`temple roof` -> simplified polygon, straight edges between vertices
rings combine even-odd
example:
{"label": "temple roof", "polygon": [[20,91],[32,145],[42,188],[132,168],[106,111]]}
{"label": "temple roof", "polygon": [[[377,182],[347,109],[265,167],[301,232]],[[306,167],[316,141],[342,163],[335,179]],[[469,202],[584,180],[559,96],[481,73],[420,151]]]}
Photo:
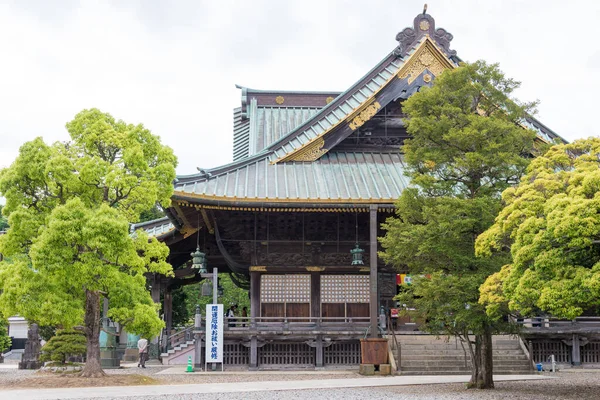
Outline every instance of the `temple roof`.
{"label": "temple roof", "polygon": [[236,85],[242,92],[242,103],[241,107],[234,109],[234,136],[233,157],[234,161],[256,154],[283,137],[300,125],[310,119],[341,93],[337,92],[315,92],[258,90]]}
{"label": "temple roof", "polygon": [[130,228],[132,233],[133,233],[139,229],[143,229],[147,232],[149,236],[154,237],[161,237],[169,233],[174,232],[174,227],[168,217],[164,217],[158,219],[140,223],[132,224]]}
{"label": "temple roof", "polygon": [[288,203],[301,202],[332,203],[394,203],[408,183],[404,173],[404,167],[400,153],[332,152],[311,163],[299,162],[271,163],[266,155],[238,163],[198,178],[181,179],[175,185],[175,199],[197,199],[227,201],[243,201],[248,203],[263,202],[284,202]]}
{"label": "temple roof", "polygon": [[[178,203],[215,204],[222,206],[234,206],[295,203],[299,205],[333,207],[342,204],[351,206],[357,204],[392,204],[408,184],[400,148],[375,150],[348,150],[337,145],[353,134],[388,105],[407,98],[424,86],[431,85],[433,79],[447,69],[456,68],[460,60],[449,46],[453,36],[442,28],[436,28],[434,19],[428,14],[420,14],[413,20],[413,27],[404,29],[396,37],[399,44],[365,75],[344,92],[306,92],[259,90],[238,86],[242,91],[242,106],[234,110],[234,162],[212,169],[199,169],[199,173],[177,177],[173,199]],[[523,123],[524,127],[536,130],[540,139],[549,142],[562,138],[531,116]],[[158,235],[164,235],[174,229],[166,220],[155,224],[137,226]]]}

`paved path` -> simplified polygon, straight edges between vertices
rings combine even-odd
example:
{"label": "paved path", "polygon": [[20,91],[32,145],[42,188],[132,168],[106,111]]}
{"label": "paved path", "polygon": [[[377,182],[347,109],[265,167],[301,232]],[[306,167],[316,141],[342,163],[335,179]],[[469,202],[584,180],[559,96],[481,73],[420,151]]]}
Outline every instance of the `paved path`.
{"label": "paved path", "polygon": [[[395,376],[393,377],[382,377],[347,379],[312,380],[296,381],[274,381],[227,383],[205,384],[135,386],[79,388],[47,389],[14,390],[0,391],[0,398],[4,400],[14,399],[21,400],[61,399],[110,398],[141,396],[226,393],[273,391],[291,391],[295,390],[376,387],[410,385],[418,385],[444,383],[458,383],[467,382],[471,376]],[[496,381],[553,379],[545,376],[533,375],[500,375],[493,378]]]}

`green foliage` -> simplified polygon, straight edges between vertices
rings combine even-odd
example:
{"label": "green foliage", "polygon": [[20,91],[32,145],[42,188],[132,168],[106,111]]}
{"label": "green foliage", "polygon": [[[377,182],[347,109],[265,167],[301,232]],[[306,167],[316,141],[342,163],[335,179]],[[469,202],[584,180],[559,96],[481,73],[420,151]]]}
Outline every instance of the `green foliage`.
{"label": "green foliage", "polygon": [[528,156],[533,152],[534,131],[523,129],[519,124],[526,114],[532,112],[535,103],[521,105],[509,97],[520,83],[504,77],[497,64],[488,65],[481,60],[471,64],[463,64],[460,68],[445,72],[434,81],[433,87],[423,89],[403,103],[403,109],[409,116],[407,130],[412,136],[403,147],[412,184],[416,185],[429,196],[448,196],[462,198],[470,198],[486,196],[496,197],[506,188],[518,182],[529,162]]}
{"label": "green foliage", "polygon": [[592,138],[563,145],[556,145],[532,162],[520,184],[516,187],[507,189],[503,194],[504,208],[497,217],[494,225],[477,239],[477,251],[479,255],[489,257],[510,248],[512,260],[497,273],[488,278],[481,288],[481,303],[486,306],[488,314],[494,316],[506,309],[529,315],[540,311],[547,312],[557,317],[572,319],[582,314],[586,309],[600,306],[600,206],[600,138]]}
{"label": "green foliage", "polygon": [[8,324],[6,320],[0,319],[0,354],[4,352],[6,350],[11,346],[11,339],[8,335]]}
{"label": "green foliage", "polygon": [[165,213],[163,209],[158,205],[156,205],[151,208],[142,212],[140,215],[139,222],[143,222],[150,221],[158,219],[165,217]]}
{"label": "green foliage", "polygon": [[[205,315],[206,305],[212,303],[212,296],[201,296],[201,287],[202,283],[196,283],[196,284],[184,286],[173,292],[173,302],[174,306],[173,315],[173,326],[192,324],[195,313],[196,305],[200,306],[201,315]],[[248,316],[250,316],[250,302],[247,290],[242,289],[236,286],[230,278],[229,274],[224,273],[219,275],[219,283],[223,288],[223,296],[218,297],[218,301],[227,309],[232,304],[238,304],[237,313],[240,317],[243,307],[247,307],[248,311]],[[184,299],[182,303],[186,310],[180,310],[176,313],[175,301],[177,295]]]}
{"label": "green foliage", "polygon": [[2,214],[3,205],[0,205],[0,231],[4,231],[9,228],[8,221]]}
{"label": "green foliage", "polygon": [[59,325],[69,328],[83,324],[86,311],[86,293],[108,297],[110,305],[109,317],[127,327],[128,331],[150,336],[157,334],[163,326],[146,286],[145,273],[171,274],[171,266],[165,262],[169,247],[139,231],[134,237],[130,235],[129,224],[138,221],[141,213],[159,205],[168,207],[173,189],[176,161],[171,149],[161,144],[159,138],[141,125],[127,124],[95,109],[81,111],[66,125],[72,140],[48,145],[40,138],[24,144],[12,165],[0,171],[0,193],[7,199],[3,211],[8,217],[10,228],[0,239],[0,251],[8,258],[0,264],[0,310],[6,315],[20,315],[44,325]]}
{"label": "green foliage", "polygon": [[40,361],[54,361],[64,365],[69,356],[83,356],[86,352],[86,339],[84,334],[82,331],[74,330],[58,330],[54,336],[41,348]]}
{"label": "green foliage", "polygon": [[41,325],[43,326],[39,326],[39,334],[40,338],[46,341],[46,342],[56,335],[57,328],[55,326],[47,325]]}
{"label": "green foliage", "polygon": [[[477,236],[490,226],[501,207],[500,196],[502,191],[519,180],[526,168],[534,151],[535,133],[522,128],[519,123],[534,104],[520,105],[509,97],[519,83],[505,78],[497,66],[478,61],[444,73],[437,77],[432,88],[424,88],[403,103],[403,110],[408,114],[407,129],[411,136],[404,146],[407,174],[411,178],[412,188],[406,189],[396,203],[396,217],[388,219],[384,227],[386,235],[380,239],[385,251],[380,254],[385,261],[401,270],[407,269],[415,277],[413,285],[404,287],[398,299],[416,312],[425,322],[423,328],[433,333],[458,336],[468,343],[474,360],[472,386],[492,388],[491,360],[483,348],[491,348],[491,332],[510,329],[497,320],[488,317],[483,306],[478,303],[479,287],[490,274],[497,272],[508,259],[507,252],[499,252],[486,259],[476,258],[474,246]],[[477,335],[474,349],[468,337],[470,333]]]}

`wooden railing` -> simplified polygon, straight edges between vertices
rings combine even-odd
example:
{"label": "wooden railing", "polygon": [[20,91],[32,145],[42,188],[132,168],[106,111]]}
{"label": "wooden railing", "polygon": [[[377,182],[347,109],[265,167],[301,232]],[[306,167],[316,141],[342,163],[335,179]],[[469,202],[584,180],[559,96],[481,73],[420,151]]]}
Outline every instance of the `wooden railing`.
{"label": "wooden railing", "polygon": [[357,317],[355,318],[345,317],[245,317],[224,317],[225,330],[236,331],[255,330],[259,330],[263,331],[267,330],[282,331],[319,331],[323,330],[340,331],[350,331],[363,332],[369,325],[370,317]]}
{"label": "wooden railing", "polygon": [[193,332],[194,330],[194,326],[189,326],[180,328],[174,333],[170,335],[162,335],[161,340],[161,349],[164,354],[170,349],[172,349],[179,345],[187,342],[193,340],[194,336]]}
{"label": "wooden railing", "polygon": [[595,316],[591,317],[578,317],[573,320],[566,320],[546,317],[519,318],[511,318],[512,322],[516,323],[528,329],[533,328],[541,330],[545,329],[558,328],[600,328],[600,317]]}
{"label": "wooden railing", "polygon": [[401,349],[400,344],[396,338],[396,334],[393,327],[391,318],[388,315],[387,320],[387,326],[388,332],[387,330],[388,337],[392,337],[392,350],[396,350],[394,357],[395,357],[396,367],[397,372],[401,372]]}

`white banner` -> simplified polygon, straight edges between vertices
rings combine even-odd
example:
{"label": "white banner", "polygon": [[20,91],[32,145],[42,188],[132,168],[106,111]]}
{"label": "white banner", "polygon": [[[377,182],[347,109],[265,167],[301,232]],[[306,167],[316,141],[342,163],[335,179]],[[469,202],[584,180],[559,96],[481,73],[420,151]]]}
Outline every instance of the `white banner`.
{"label": "white banner", "polygon": [[206,304],[206,337],[205,341],[206,347],[205,357],[206,363],[223,363],[223,331],[224,309],[222,304]]}

